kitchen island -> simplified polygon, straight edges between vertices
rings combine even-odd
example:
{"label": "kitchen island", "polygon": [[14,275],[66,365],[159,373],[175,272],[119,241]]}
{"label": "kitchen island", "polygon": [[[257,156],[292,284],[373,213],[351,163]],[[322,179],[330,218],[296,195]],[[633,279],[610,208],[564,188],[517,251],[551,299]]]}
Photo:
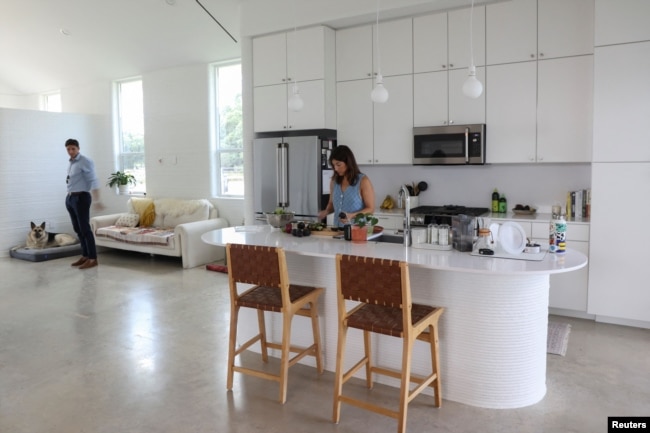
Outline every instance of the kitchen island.
{"label": "kitchen island", "polygon": [[[204,242],[218,246],[235,243],[284,247],[286,253],[291,283],[315,285],[325,288],[320,312],[325,368],[332,372],[335,367],[337,335],[336,275],[334,257],[339,253],[405,261],[409,263],[413,301],[446,307],[440,322],[441,379],[444,399],[484,408],[516,408],[536,404],[546,393],[546,347],[550,274],[573,271],[585,266],[588,260],[584,254],[569,249],[564,255],[546,254],[543,260],[534,261],[473,256],[466,252],[417,249],[394,244],[371,241],[360,243],[316,236],[298,238],[267,226],[242,226],[211,231],[201,236]],[[374,335],[373,349],[380,364],[398,368],[401,358],[400,340]],[[413,373],[422,374],[429,369],[425,347],[415,346],[413,359]],[[363,351],[361,332],[348,336],[348,353],[356,351],[354,356],[345,356],[350,361]],[[254,334],[257,325],[255,314],[251,311],[250,320],[240,319],[242,339]],[[310,332],[302,331],[299,324],[293,327],[292,339],[298,344],[309,344]],[[281,323],[273,318],[268,329],[276,339],[281,334]],[[390,378],[378,378],[380,382],[395,386],[397,382]]]}

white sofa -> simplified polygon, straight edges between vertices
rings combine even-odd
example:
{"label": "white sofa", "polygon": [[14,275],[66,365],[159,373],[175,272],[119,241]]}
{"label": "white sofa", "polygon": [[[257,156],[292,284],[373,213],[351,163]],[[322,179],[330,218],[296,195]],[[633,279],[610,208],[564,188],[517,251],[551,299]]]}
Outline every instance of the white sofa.
{"label": "white sofa", "polygon": [[212,230],[228,227],[228,220],[218,217],[218,209],[207,199],[192,200],[165,198],[144,200],[148,203],[153,202],[154,220],[150,227],[139,224],[144,221],[141,209],[139,216],[133,202],[141,208],[143,199],[132,198],[128,202],[128,212],[92,217],[90,222],[96,241],[97,246],[114,248],[145,253],[181,257],[183,268],[190,268],[225,259],[225,249],[204,243],[201,239],[201,235]]}

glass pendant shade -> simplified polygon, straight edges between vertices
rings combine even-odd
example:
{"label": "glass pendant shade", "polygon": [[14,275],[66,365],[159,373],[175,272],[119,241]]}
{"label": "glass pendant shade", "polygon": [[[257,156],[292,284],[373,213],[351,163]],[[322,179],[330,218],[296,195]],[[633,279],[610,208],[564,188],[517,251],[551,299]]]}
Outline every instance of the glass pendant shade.
{"label": "glass pendant shade", "polygon": [[371,100],[375,103],[384,103],[388,100],[389,96],[388,92],[385,88],[383,84],[383,78],[381,74],[378,74],[376,84],[371,93]]}
{"label": "glass pendant shade", "polygon": [[304,104],[303,99],[301,98],[299,90],[297,84],[294,84],[293,87],[292,91],[292,95],[289,100],[288,103],[288,108],[293,111],[297,112],[301,110],[303,108]]}
{"label": "glass pendant shade", "polygon": [[470,98],[476,99],[476,98],[480,97],[483,91],[483,86],[481,82],[476,78],[476,68],[472,65],[469,69],[469,73],[468,77],[464,83],[462,89],[464,95]]}

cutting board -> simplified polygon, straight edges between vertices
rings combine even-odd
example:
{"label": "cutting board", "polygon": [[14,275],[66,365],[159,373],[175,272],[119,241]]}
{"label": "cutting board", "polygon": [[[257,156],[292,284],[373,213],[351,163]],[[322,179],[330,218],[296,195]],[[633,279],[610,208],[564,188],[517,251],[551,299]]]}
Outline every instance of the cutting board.
{"label": "cutting board", "polygon": [[[311,235],[320,236],[327,236],[331,237],[344,234],[343,230],[339,230],[335,231],[328,227],[323,230],[319,231],[311,231]],[[383,232],[383,227],[379,226],[373,226],[373,235],[370,235],[369,238],[370,239],[379,235]]]}

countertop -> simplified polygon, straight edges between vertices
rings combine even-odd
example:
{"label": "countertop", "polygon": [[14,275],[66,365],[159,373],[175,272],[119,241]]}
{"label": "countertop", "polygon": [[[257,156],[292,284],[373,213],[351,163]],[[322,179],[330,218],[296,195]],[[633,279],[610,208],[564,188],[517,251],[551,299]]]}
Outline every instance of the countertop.
{"label": "countertop", "polygon": [[587,256],[577,251],[569,249],[561,255],[547,253],[542,261],[534,261],[477,256],[472,256],[469,252],[428,250],[410,247],[406,248],[402,245],[369,241],[359,243],[319,236],[312,236],[299,238],[268,226],[239,226],[211,231],[202,235],[202,240],[210,245],[224,246],[228,243],[235,243],[284,247],[285,251],[306,256],[332,258],[339,253],[406,261],[411,266],[431,269],[472,273],[502,275],[534,275],[563,273],[583,268],[587,263]]}

